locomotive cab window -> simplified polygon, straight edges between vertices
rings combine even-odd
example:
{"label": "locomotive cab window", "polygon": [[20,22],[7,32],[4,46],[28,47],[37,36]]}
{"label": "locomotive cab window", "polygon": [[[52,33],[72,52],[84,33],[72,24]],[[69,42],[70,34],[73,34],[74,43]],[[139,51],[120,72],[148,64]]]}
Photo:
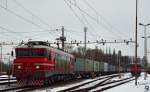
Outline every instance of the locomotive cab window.
{"label": "locomotive cab window", "polygon": [[16,49],[16,57],[47,57],[47,51],[44,49]]}

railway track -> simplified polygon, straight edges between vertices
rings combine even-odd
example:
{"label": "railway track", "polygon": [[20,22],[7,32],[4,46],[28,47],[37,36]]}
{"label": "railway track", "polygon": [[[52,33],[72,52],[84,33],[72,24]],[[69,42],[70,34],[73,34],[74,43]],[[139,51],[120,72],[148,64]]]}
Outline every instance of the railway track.
{"label": "railway track", "polygon": [[1,76],[0,78],[0,86],[3,85],[12,84],[17,83],[17,82],[16,78],[12,78],[8,79],[8,77],[2,78]]}
{"label": "railway track", "polygon": [[0,83],[0,87],[1,85],[5,85],[14,84],[18,82],[16,81],[12,81],[8,82],[9,81]]}
{"label": "railway track", "polygon": [[[99,80],[105,80],[106,78],[108,78],[107,81],[110,77],[117,77],[118,76],[118,74],[105,75],[105,76],[102,76],[86,82],[83,81],[82,83],[81,81],[78,81],[79,79],[75,80],[72,81],[72,83],[70,83],[70,81],[68,83],[66,82],[64,83],[64,82],[55,85],[57,85],[47,86],[47,87],[45,86],[45,87],[41,87],[40,90],[43,89],[44,90],[49,88],[55,88],[59,86],[64,86],[64,85],[68,85],[71,84],[71,85],[75,83],[80,83],[81,82],[81,84],[78,84],[74,86],[67,89],[64,89],[65,90],[57,91],[57,92],[67,92],[68,91],[69,92],[71,90],[75,89],[76,88],[80,87],[81,86],[83,86],[93,82],[95,82]],[[30,89],[28,91],[32,91]],[[83,79],[80,79],[80,80],[83,80]],[[39,89],[39,88],[36,88]],[[78,81],[78,82],[77,81]],[[35,90],[35,89],[34,90]]]}
{"label": "railway track", "polygon": [[[125,83],[129,81],[130,80],[126,81],[126,80],[131,78],[127,78],[122,80],[112,81],[108,81],[111,80],[113,78],[118,76],[118,74],[114,74],[114,75],[103,76],[92,80],[87,82],[84,82],[80,84],[76,85],[66,89],[58,91],[59,92],[87,92],[92,90],[94,91],[95,92],[100,92],[104,90],[106,90],[113,87],[120,85],[121,85],[121,81],[123,81],[123,83]],[[46,85],[48,86],[35,87],[31,86],[33,87],[26,86],[18,87],[19,86],[10,87],[10,88],[8,87],[4,89],[0,89],[0,92],[13,92],[11,91],[16,92],[29,92],[27,91],[31,92],[29,91],[44,90],[50,88],[54,88],[61,85],[65,86],[64,85],[64,84],[68,84],[72,81],[67,82],[69,83],[66,82],[58,83],[50,86]],[[85,88],[82,86],[89,85],[90,83],[94,83],[92,82],[97,82],[96,84],[91,86],[87,88]],[[104,87],[102,88],[97,90],[93,90],[94,89],[98,88],[99,87]],[[73,80],[71,84],[73,84],[76,82],[74,81]],[[114,84],[112,83],[119,83],[117,84],[111,85],[109,84]],[[84,88],[81,88],[82,87]]]}
{"label": "railway track", "polygon": [[23,86],[20,87],[16,86],[10,86],[10,88],[8,88],[0,90],[0,92],[23,92],[31,90],[32,89],[33,90],[37,87],[33,87]]}
{"label": "railway track", "polygon": [[12,80],[16,80],[16,78],[12,78],[8,79],[9,78],[2,78],[4,79],[0,79],[0,83],[2,81]]}
{"label": "railway track", "polygon": [[[99,78],[95,80],[84,83],[81,84],[70,88],[68,88],[57,92],[69,92],[81,87],[89,84],[97,81],[100,81],[100,85],[101,84],[109,80],[109,79],[113,79],[111,78],[115,77],[119,75],[111,75],[109,76],[104,77],[100,78]],[[75,92],[77,92],[76,90]],[[81,91],[80,90],[80,92],[81,92]]]}
{"label": "railway track", "polygon": [[108,89],[115,87],[128,82],[133,80],[135,79],[130,78],[126,78],[124,79],[123,79],[115,81],[107,82],[108,81],[98,83],[98,84],[92,86],[87,88],[86,86],[86,88],[78,89],[70,91],[68,92],[101,92]]}
{"label": "railway track", "polygon": [[107,84],[114,84],[112,85],[107,85],[106,83],[107,86],[101,88],[101,89],[94,91],[91,92],[101,92],[112,88],[126,83],[134,80],[135,79],[130,78],[125,80],[120,80],[120,82],[118,81],[110,83]]}
{"label": "railway track", "polygon": [[[132,77],[128,78],[125,78],[120,80],[112,81],[107,81],[110,80],[116,76],[112,76],[110,77],[104,79],[104,80],[98,82],[100,83],[96,83],[94,86],[94,84],[88,87],[85,87],[85,85],[79,85],[74,87],[59,91],[60,92],[99,92],[112,88],[120,85],[128,82],[134,80]],[[86,84],[88,84],[87,82]],[[100,89],[97,89],[98,88]]]}

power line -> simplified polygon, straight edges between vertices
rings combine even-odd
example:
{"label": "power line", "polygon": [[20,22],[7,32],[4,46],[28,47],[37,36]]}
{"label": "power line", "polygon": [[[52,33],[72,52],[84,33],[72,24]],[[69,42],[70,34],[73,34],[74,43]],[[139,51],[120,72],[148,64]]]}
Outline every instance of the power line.
{"label": "power line", "polygon": [[1,8],[12,14],[25,21],[43,30],[49,30],[47,29],[42,28],[39,24],[37,24],[26,18],[20,15],[9,9],[4,7],[1,5],[0,6]]}
{"label": "power line", "polygon": [[[92,30],[95,30],[92,25],[91,25],[87,19],[82,12],[82,15],[86,22]],[[94,32],[88,31],[92,34],[90,35],[94,35],[92,36],[94,39],[95,36],[96,35],[92,33]],[[98,34],[97,31],[96,34]]]}
{"label": "power line", "polygon": [[[20,33],[18,34],[27,33],[35,33],[40,32],[38,33],[45,32],[43,33],[47,32],[52,31],[54,30],[44,31],[35,31],[25,32],[27,31],[22,32],[16,31],[12,31],[9,29],[4,28],[9,32],[0,32],[1,33],[16,33],[14,34]],[[3,28],[1,28],[0,26],[1,29],[5,29]]]}
{"label": "power line", "polygon": [[[100,17],[109,27],[110,25],[110,28],[117,30],[114,28],[115,27],[111,25],[101,14],[97,12],[97,10],[90,5],[87,0],[83,0],[89,8],[90,8],[94,11],[97,16],[101,16]],[[119,34],[122,35],[124,34],[125,35],[123,32],[118,30]],[[97,20],[99,21],[98,17]],[[124,36],[125,37],[128,35]]]}
{"label": "power line", "polygon": [[[72,5],[72,4],[71,0],[70,2],[66,0],[64,0],[65,2],[74,14],[75,16],[76,14],[71,5]],[[86,16],[85,18],[83,12],[81,12],[81,13],[83,17],[86,21],[86,22],[90,27],[90,28],[94,29],[90,24],[86,18]],[[85,26],[85,22],[83,20],[82,21],[78,15],[76,17],[78,18],[81,23]],[[94,36],[90,36],[92,37],[94,37],[96,36],[92,33],[91,33],[91,30],[90,33]],[[97,32],[96,34],[98,34]],[[69,3],[70,3],[70,4],[69,5]]]}
{"label": "power line", "polygon": [[[78,32],[74,30],[70,29],[65,29],[67,32],[72,33],[74,33],[71,35],[75,35],[79,37],[83,37],[84,33],[82,32]],[[88,36],[88,37],[93,38],[93,36],[89,35]]]}
{"label": "power line", "polygon": [[64,1],[73,13],[81,23],[85,26],[86,26],[84,21],[78,16],[71,6],[72,5],[68,5],[70,4],[65,0]]}
{"label": "power line", "polygon": [[[70,5],[71,4],[76,7],[79,11],[84,13],[90,18],[98,24],[100,24],[100,26],[101,26],[107,30],[108,31],[116,35],[120,38],[122,38],[122,37],[118,35],[119,34],[113,32],[113,31],[103,24],[99,22],[97,22],[98,20],[94,17],[90,15],[90,14],[86,12],[82,9],[76,4],[75,4],[70,1]],[[116,37],[116,36],[115,35],[115,37]]]}
{"label": "power line", "polygon": [[[13,31],[10,29],[0,26],[0,29],[4,30],[10,33],[14,33],[15,35],[14,31]],[[13,37],[16,38],[16,37],[17,36]],[[18,37],[17,39],[19,39]],[[8,35],[7,34],[7,36],[8,36]],[[19,36],[20,36],[20,35],[19,34]]]}
{"label": "power line", "polygon": [[48,26],[50,25],[44,21],[39,17],[31,12],[31,11],[24,7],[21,3],[17,2],[17,0],[14,0],[15,3],[20,7],[30,14],[36,18],[42,23]]}
{"label": "power line", "polygon": [[[7,28],[0,26],[0,29],[7,31],[8,32],[0,32],[1,33],[12,33],[16,35],[22,37],[21,35],[17,35],[19,33],[19,34],[26,33],[35,33],[40,32],[41,35],[41,32],[45,32],[44,33],[49,31],[35,31],[25,32],[17,32]],[[50,32],[54,31],[53,32],[56,30],[49,30]],[[33,35],[32,37],[34,37]],[[15,37],[16,39],[16,36]],[[18,37],[18,39],[19,39],[19,38]]]}
{"label": "power line", "polygon": [[[91,24],[89,22],[86,17],[86,15],[85,17],[83,12],[81,12],[81,14],[84,19],[89,26],[92,30],[95,30]],[[92,34],[90,35],[94,35],[92,36],[94,39],[95,36],[96,35],[92,33],[94,32],[88,31]],[[77,6],[77,2],[74,0],[74,1]],[[70,1],[70,3],[71,3],[71,2]],[[97,32],[96,33],[97,35]]]}
{"label": "power line", "polygon": [[[45,31],[49,32],[47,31],[52,31],[47,29],[42,28],[39,24],[37,24],[26,18],[16,13],[10,9],[6,8],[1,5],[0,6],[1,8],[12,14],[25,21],[41,29],[42,30],[43,30],[43,33]],[[30,33],[28,32],[22,32],[23,33]],[[31,14],[34,16],[37,16],[33,14]],[[12,32],[10,33],[14,33],[16,32]],[[40,21],[44,22],[41,20],[40,20]],[[22,8],[23,8],[23,7],[22,6]],[[38,19],[39,19],[39,18],[38,17]],[[45,24],[46,24],[46,23],[45,22]],[[47,23],[47,25],[48,25],[48,24]],[[18,33],[19,33],[19,32],[18,31]],[[52,34],[52,36],[53,36],[53,35]],[[41,32],[42,32],[42,31],[41,31]],[[21,33],[21,32],[20,32],[20,33]]]}
{"label": "power line", "polygon": [[[84,21],[82,20],[81,19],[75,12],[72,7],[71,4],[70,5],[68,4],[71,3],[71,1],[68,3],[66,0],[64,0],[66,4],[67,4],[74,14],[83,25],[86,26]],[[81,14],[85,20],[86,22],[90,27],[91,28],[94,30],[94,29],[91,25],[86,18],[82,12]],[[92,36],[94,39],[95,35],[90,31],[89,31],[93,36]]]}
{"label": "power line", "polygon": [[83,20],[81,19],[80,18],[72,8],[68,3],[66,0],[63,1],[66,3],[67,7],[68,6],[75,16],[76,18],[77,16],[77,18],[80,22],[82,24],[85,26],[85,24]]}

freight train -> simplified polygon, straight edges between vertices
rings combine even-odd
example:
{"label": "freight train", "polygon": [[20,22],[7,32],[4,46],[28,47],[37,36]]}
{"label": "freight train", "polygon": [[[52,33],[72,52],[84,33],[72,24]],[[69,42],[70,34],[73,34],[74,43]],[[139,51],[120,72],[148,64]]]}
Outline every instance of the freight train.
{"label": "freight train", "polygon": [[38,41],[30,41],[25,44],[20,45],[15,48],[15,57],[16,57],[13,62],[12,73],[13,76],[16,77],[17,80],[19,84],[24,85],[38,85],[51,84],[51,82],[62,80],[68,80],[73,78],[84,77],[91,77],[102,74],[111,73],[116,73],[116,69],[115,66],[109,64],[104,62],[100,62],[92,60],[80,58],[76,58],[72,55],[65,52],[61,50],[51,47],[49,43],[48,42]]}

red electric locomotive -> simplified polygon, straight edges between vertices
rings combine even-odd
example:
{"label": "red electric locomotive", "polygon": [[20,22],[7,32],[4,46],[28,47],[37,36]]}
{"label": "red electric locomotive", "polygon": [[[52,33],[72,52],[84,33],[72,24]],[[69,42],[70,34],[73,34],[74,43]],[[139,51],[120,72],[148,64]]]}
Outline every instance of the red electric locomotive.
{"label": "red electric locomotive", "polygon": [[140,76],[141,72],[141,65],[139,64],[131,64],[131,72],[132,76]]}
{"label": "red electric locomotive", "polygon": [[57,49],[51,47],[49,43],[41,41],[29,41],[28,43],[18,46],[15,48],[16,58],[13,63],[13,67],[12,72],[14,77],[15,76],[19,84],[24,85],[39,85],[48,84],[53,81],[55,80],[59,80],[63,79],[70,78],[73,73],[74,69],[74,62],[75,60],[73,55],[67,53]]}

